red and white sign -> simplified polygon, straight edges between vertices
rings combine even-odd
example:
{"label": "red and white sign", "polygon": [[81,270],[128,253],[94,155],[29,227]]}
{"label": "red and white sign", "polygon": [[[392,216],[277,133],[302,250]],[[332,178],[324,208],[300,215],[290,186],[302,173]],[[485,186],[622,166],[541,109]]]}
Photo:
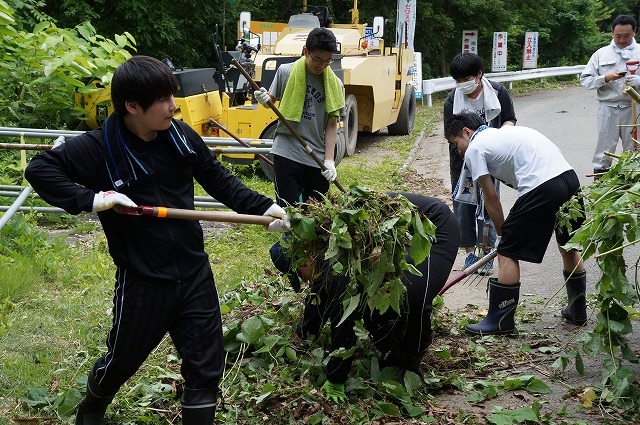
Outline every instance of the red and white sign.
{"label": "red and white sign", "polygon": [[507,70],[507,32],[494,32],[493,42],[492,63],[492,72],[502,72]]}
{"label": "red and white sign", "polygon": [[398,0],[397,5],[397,10],[396,47],[402,44],[406,47],[413,49],[414,47],[414,40],[416,17],[416,4],[417,0]]}
{"label": "red and white sign", "polygon": [[538,48],[538,40],[539,32],[526,32],[525,37],[523,53],[523,69],[533,69],[537,68]]}
{"label": "red and white sign", "polygon": [[477,30],[464,30],[462,33],[462,53],[473,53],[477,54],[478,32]]}

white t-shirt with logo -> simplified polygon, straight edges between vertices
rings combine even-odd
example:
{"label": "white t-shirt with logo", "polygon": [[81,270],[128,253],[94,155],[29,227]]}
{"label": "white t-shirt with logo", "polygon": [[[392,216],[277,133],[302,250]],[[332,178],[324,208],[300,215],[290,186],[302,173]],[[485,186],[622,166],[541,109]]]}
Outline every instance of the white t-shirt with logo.
{"label": "white t-shirt with logo", "polygon": [[504,126],[499,129],[487,128],[475,133],[465,153],[464,163],[471,171],[473,180],[477,181],[479,177],[489,174],[517,191],[519,196],[523,195],[549,180],[573,168],[566,160],[559,148],[545,136],[533,129],[521,126]]}

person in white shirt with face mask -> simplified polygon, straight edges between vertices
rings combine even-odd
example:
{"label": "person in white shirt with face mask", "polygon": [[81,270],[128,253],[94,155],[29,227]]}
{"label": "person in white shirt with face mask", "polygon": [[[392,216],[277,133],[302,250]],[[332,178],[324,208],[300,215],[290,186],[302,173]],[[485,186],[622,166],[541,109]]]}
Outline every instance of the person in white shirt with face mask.
{"label": "person in white shirt with face mask", "polygon": [[[477,114],[490,127],[499,128],[506,125],[515,125],[517,121],[511,97],[506,87],[499,83],[485,79],[482,59],[475,53],[463,53],[455,56],[450,65],[450,72],[456,83],[456,87],[448,96],[444,104],[444,128],[446,129],[453,115],[468,112]],[[477,261],[479,256],[475,254],[476,246],[485,242],[485,253],[495,244],[496,236],[496,231],[483,208],[472,204],[464,203],[454,199],[453,204],[454,213],[459,222],[461,233],[460,244],[465,250],[465,268]],[[464,177],[469,173],[462,173],[463,168],[463,159],[453,145],[449,143],[451,184],[453,192],[458,182],[463,189],[467,183],[473,183]],[[477,272],[484,274],[492,274],[493,262],[490,262]],[[488,240],[484,242],[483,233],[485,222],[489,224]],[[463,174],[465,181],[460,181],[461,174]]]}

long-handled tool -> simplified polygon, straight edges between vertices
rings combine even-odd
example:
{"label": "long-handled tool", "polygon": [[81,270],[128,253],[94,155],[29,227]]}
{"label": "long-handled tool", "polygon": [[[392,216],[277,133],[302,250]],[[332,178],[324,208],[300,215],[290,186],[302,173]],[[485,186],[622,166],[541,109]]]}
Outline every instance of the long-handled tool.
{"label": "long-handled tool", "polygon": [[[638,130],[636,125],[637,123],[637,112],[636,108],[637,102],[636,100],[632,98],[631,107],[632,105],[632,122],[633,126],[631,129],[632,138],[635,140],[638,140]],[[635,75],[637,70],[640,69],[640,60],[630,60],[626,62],[626,67],[631,75]],[[634,149],[638,150],[637,144],[634,144]]]}
{"label": "long-handled tool", "polygon": [[[209,126],[217,127],[242,145],[251,149],[251,145],[242,140],[221,124],[212,118],[209,118]],[[258,158],[259,157],[271,165],[273,165],[273,161],[264,155],[262,154],[257,154]]]}
{"label": "long-handled tool", "polygon": [[457,275],[445,283],[444,287],[439,291],[438,295],[443,295],[446,291],[459,282],[472,274],[487,263],[492,260],[497,256],[497,251],[494,247],[494,249],[474,263],[462,271]]}
{"label": "long-handled tool", "polygon": [[112,208],[117,212],[121,214],[140,216],[148,216],[162,218],[211,221],[260,225],[267,226],[276,218],[269,216],[265,216],[241,214],[225,212],[205,211],[149,206],[128,207],[120,205],[117,205]]}
{"label": "long-handled tool", "polygon": [[[297,140],[324,172],[327,169],[323,162],[308,145],[302,138],[300,135],[273,103],[271,100],[267,104],[276,114],[280,120]],[[260,87],[235,58],[231,60],[233,64],[243,75],[255,90],[260,90]],[[336,178],[333,182],[340,191],[345,192],[346,191]]]}

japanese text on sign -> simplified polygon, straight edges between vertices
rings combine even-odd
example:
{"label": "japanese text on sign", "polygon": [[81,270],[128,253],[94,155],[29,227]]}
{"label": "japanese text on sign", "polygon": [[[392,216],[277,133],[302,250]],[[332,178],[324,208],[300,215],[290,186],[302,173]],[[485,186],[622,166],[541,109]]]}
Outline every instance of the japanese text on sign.
{"label": "japanese text on sign", "polygon": [[501,72],[507,70],[507,32],[494,32],[493,42],[492,63],[492,72]]}
{"label": "japanese text on sign", "polygon": [[478,40],[477,30],[464,30],[462,34],[462,53],[473,53],[478,54],[477,47],[477,38]]}
{"label": "japanese text on sign", "polygon": [[532,69],[537,68],[538,48],[538,32],[526,32],[523,53],[523,69]]}

